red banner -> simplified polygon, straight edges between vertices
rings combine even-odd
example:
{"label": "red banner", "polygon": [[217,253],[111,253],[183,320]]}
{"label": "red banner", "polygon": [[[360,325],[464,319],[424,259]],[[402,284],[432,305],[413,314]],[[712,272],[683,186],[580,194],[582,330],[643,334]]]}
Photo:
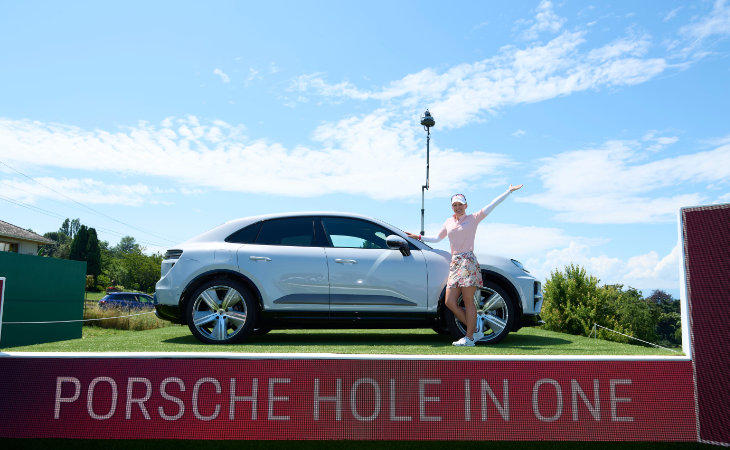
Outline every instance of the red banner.
{"label": "red banner", "polygon": [[696,370],[699,432],[701,441],[730,445],[730,351],[730,310],[727,302],[730,289],[730,204],[682,209],[682,218],[687,292],[689,300],[693,358]]}
{"label": "red banner", "polygon": [[0,359],[0,417],[0,437],[152,439],[364,439],[571,440],[668,440],[695,441],[697,437],[691,363],[687,361],[498,361],[320,359],[167,359],[41,358],[4,357]]}

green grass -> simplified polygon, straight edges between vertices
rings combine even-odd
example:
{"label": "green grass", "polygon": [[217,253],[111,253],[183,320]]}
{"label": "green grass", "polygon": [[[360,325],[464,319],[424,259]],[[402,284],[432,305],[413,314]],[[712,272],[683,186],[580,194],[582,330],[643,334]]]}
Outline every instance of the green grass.
{"label": "green grass", "polygon": [[106,295],[106,292],[85,292],[85,298],[86,302],[92,302],[97,303],[100,299]]}
{"label": "green grass", "polygon": [[450,337],[439,335],[429,329],[405,330],[275,330],[266,335],[251,337],[243,343],[234,345],[206,345],[195,339],[186,326],[172,326],[163,328],[140,331],[131,331],[85,327],[81,339],[26,346],[2,348],[6,351],[41,352],[199,352],[298,353],[375,354],[419,355],[623,355],[678,356],[682,354],[655,348],[625,344],[558,333],[537,328],[525,328],[516,333],[512,333],[500,343],[495,345],[480,345],[474,348],[452,347]]}

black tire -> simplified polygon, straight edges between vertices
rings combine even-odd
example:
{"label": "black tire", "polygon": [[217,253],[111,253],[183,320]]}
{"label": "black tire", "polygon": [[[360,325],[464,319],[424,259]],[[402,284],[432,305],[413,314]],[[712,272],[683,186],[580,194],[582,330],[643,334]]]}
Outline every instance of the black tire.
{"label": "black tire", "polygon": [[186,306],[186,316],[189,328],[194,336],[199,340],[208,344],[230,344],[239,342],[244,339],[254,330],[258,317],[257,303],[254,296],[244,284],[235,280],[223,278],[208,281],[198,286],[193,292]]}
{"label": "black tire", "polygon": [[[477,328],[482,321],[483,326],[484,338],[477,342],[480,344],[496,344],[505,338],[513,327],[516,313],[514,301],[500,285],[490,281],[484,281],[484,287],[476,289],[475,300],[478,296],[477,309]],[[461,339],[466,333],[466,327],[459,321],[449,309],[444,307],[447,326],[451,335],[455,339]],[[459,296],[459,305],[463,306],[463,299]]]}
{"label": "black tire", "polygon": [[254,336],[259,336],[268,334],[272,329],[272,327],[266,326],[262,327],[258,327],[252,330],[251,335]]}

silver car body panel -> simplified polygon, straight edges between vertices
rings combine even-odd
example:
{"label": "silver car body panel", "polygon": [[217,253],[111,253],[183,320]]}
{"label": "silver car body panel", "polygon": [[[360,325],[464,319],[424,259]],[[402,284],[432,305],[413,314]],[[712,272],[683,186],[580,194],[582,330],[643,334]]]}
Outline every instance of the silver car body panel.
{"label": "silver car body panel", "polygon": [[327,311],[329,307],[329,293],[328,270],[324,247],[302,247],[244,244],[239,244],[238,255],[238,266],[242,274],[255,283],[262,297],[264,310],[291,310],[302,309]]}
{"label": "silver car body panel", "polygon": [[[364,215],[336,212],[299,212],[264,215],[231,220],[172,248],[183,250],[179,259],[165,259],[162,264],[162,275],[156,286],[156,302],[161,305],[178,306],[185,291],[197,277],[217,271],[238,273],[248,278],[261,293],[263,310],[355,311],[360,310],[437,313],[439,300],[445,288],[450,259],[449,252],[432,248],[421,241],[409,238],[403,231],[385,222]],[[410,256],[403,256],[399,250],[337,248],[331,247],[300,247],[229,243],[224,241],[227,237],[246,226],[262,220],[299,216],[327,216],[357,218],[377,224],[402,237],[414,247]],[[539,282],[508,259],[490,255],[479,256],[481,269],[498,275],[511,284],[518,296],[523,314],[532,315],[539,313],[542,303]]]}
{"label": "silver car body panel", "polygon": [[426,265],[421,251],[413,251],[410,256],[404,256],[400,251],[389,249],[326,248],[330,282],[330,310],[335,311],[377,310],[382,311],[411,311],[426,312],[428,305]]}

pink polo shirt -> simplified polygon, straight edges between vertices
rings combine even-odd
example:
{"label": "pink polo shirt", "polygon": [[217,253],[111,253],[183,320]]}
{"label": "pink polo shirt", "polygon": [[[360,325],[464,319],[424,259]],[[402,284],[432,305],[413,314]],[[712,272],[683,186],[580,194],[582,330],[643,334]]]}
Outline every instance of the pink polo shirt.
{"label": "pink polo shirt", "polygon": [[448,236],[452,255],[468,252],[473,252],[475,236],[478,224],[499,204],[511,193],[508,189],[507,191],[495,199],[489,204],[476,213],[470,214],[466,214],[458,219],[455,214],[446,220],[442,228],[436,237],[422,236],[421,240],[425,242],[440,242],[444,237]]}

